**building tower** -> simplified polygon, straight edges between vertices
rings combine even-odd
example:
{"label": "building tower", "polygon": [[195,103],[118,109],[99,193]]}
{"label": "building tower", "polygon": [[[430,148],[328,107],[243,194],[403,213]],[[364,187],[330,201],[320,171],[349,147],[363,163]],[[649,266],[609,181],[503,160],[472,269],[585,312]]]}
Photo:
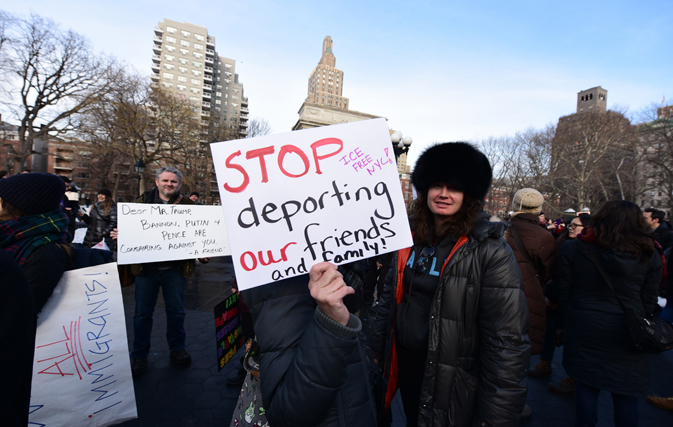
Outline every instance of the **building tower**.
{"label": "building tower", "polygon": [[600,86],[599,86],[578,92],[577,97],[577,113],[593,111],[598,111],[605,112],[607,103],[607,91]]}
{"label": "building tower", "polygon": [[238,76],[235,72],[235,60],[220,56],[215,50],[215,37],[208,35],[207,27],[165,19],[154,28],[155,32],[152,61],[152,87],[161,87],[194,104],[203,124],[207,124],[212,114],[219,120],[225,120],[233,135],[240,137],[247,135],[247,124],[248,120],[247,99],[243,94],[243,86],[239,81]]}
{"label": "building tower", "polygon": [[335,57],[333,53],[333,43],[330,36],[326,36],[323,42],[322,56],[318,64],[310,75],[308,87],[308,95],[305,102],[313,104],[323,105],[342,110],[348,110],[348,98],[342,97],[343,83],[343,72],[335,67]]}

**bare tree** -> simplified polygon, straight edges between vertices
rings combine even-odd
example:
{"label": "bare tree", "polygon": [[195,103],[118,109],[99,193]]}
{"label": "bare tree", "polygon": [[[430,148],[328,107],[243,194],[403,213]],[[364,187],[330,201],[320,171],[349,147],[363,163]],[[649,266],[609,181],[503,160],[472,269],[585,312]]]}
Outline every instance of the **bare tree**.
{"label": "bare tree", "polygon": [[74,130],[77,115],[89,109],[93,102],[105,94],[110,88],[118,71],[113,60],[94,55],[88,42],[84,37],[70,30],[64,32],[51,20],[32,14],[29,18],[16,20],[16,25],[5,26],[5,39],[11,40],[2,56],[7,55],[13,76],[8,83],[13,87],[12,92],[18,94],[18,100],[3,97],[2,103],[13,112],[18,123],[19,142],[17,150],[14,154],[17,171],[21,169],[28,158],[35,153],[33,143],[36,138],[61,135]]}
{"label": "bare tree", "polygon": [[267,120],[263,118],[255,118],[250,121],[247,129],[248,133],[247,137],[250,138],[254,137],[267,135],[271,133],[272,131],[271,127]]}

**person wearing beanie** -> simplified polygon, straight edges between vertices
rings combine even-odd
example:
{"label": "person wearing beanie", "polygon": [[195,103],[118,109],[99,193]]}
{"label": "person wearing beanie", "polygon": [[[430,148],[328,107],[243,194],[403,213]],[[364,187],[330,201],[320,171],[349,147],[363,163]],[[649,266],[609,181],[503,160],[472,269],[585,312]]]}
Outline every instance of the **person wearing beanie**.
{"label": "person wearing beanie", "polygon": [[0,248],[7,252],[21,268],[26,278],[34,299],[37,312],[39,312],[51,295],[67,266],[68,260],[65,251],[57,244],[66,243],[68,220],[66,214],[62,212],[60,205],[65,192],[65,183],[58,176],[46,173],[24,173],[0,180]]}
{"label": "person wearing beanie", "polygon": [[530,343],[528,338],[529,316],[521,275],[515,256],[503,237],[506,225],[500,222],[490,223],[482,207],[492,180],[492,170],[487,157],[472,145],[464,142],[439,143],[425,150],[416,163],[411,179],[418,195],[412,206],[410,219],[414,245],[395,254],[371,329],[370,352],[383,371],[380,417],[385,418],[392,398],[399,386],[408,426],[518,426],[527,396],[526,380],[530,356]]}
{"label": "person wearing beanie", "polygon": [[[530,327],[529,336],[531,343],[531,355],[537,355],[542,354],[544,346],[546,329],[546,309],[544,286],[551,278],[556,259],[556,249],[555,240],[551,233],[539,226],[539,217],[544,200],[542,194],[533,188],[525,188],[516,192],[513,198],[511,210],[515,212],[509,221],[510,229],[505,233],[505,237],[515,255],[524,280],[524,290],[528,304],[530,319]],[[549,374],[551,374],[551,367],[549,363]]]}
{"label": "person wearing beanie", "polygon": [[113,200],[111,191],[106,188],[101,188],[97,194],[97,199],[90,211],[89,215],[83,215],[82,219],[88,226],[86,234],[83,243],[86,247],[91,248],[104,241],[109,250],[113,251],[115,247],[115,243],[111,237],[110,232],[117,227],[117,207]]}

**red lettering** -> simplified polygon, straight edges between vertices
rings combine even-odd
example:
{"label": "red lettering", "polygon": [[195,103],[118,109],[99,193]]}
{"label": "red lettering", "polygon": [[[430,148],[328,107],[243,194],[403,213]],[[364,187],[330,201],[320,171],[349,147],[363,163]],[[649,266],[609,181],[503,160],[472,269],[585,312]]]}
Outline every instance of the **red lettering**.
{"label": "red lettering", "polygon": [[286,253],[287,248],[291,245],[296,244],[296,242],[291,242],[287,244],[281,249],[281,254],[283,261],[287,261],[288,259]]}
{"label": "red lettering", "polygon": [[268,175],[264,155],[274,154],[275,149],[272,145],[268,147],[264,147],[246,152],[246,159],[251,159],[256,157],[259,158],[260,167],[262,176],[262,183],[268,182]]}
{"label": "red lettering", "polygon": [[243,181],[241,185],[237,187],[231,187],[227,182],[223,186],[225,190],[234,193],[240,193],[246,188],[249,183],[249,177],[247,173],[243,167],[237,164],[231,163],[231,160],[235,157],[241,155],[241,151],[239,150],[228,157],[225,162],[225,166],[228,168],[237,170],[243,174]]}
{"label": "red lettering", "polygon": [[[242,254],[240,258],[240,263],[244,270],[246,271],[250,271],[254,270],[257,266],[257,260],[252,252],[248,251]],[[252,267],[248,267],[248,266],[245,261],[245,256],[248,255],[252,260]]]}
{"label": "red lettering", "polygon": [[[316,174],[322,174],[320,168],[319,161],[333,156],[337,154],[342,151],[343,147],[343,143],[340,139],[336,138],[327,138],[314,142],[311,146],[313,152],[313,156],[316,164]],[[336,151],[322,155],[318,155],[317,150],[320,147],[331,144],[335,144],[339,146],[339,147]]]}
{"label": "red lettering", "polygon": [[[302,176],[308,173],[310,165],[308,157],[305,155],[301,149],[293,145],[284,145],[279,152],[278,161],[278,165],[283,174],[289,177],[293,178],[297,178]],[[287,172],[283,165],[283,161],[286,154],[295,153],[299,155],[304,164],[305,169],[302,173],[297,175]]]}

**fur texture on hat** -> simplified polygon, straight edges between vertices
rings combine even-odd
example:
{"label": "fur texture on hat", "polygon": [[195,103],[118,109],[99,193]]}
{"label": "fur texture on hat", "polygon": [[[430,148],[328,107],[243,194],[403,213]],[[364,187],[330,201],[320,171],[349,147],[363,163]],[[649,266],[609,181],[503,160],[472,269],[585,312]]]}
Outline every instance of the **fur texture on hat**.
{"label": "fur texture on hat", "polygon": [[542,206],[544,202],[544,198],[541,193],[534,189],[530,188],[525,188],[516,192],[513,198],[512,205],[512,211],[516,212],[529,213],[540,215]]}
{"label": "fur texture on hat", "polygon": [[448,142],[434,145],[426,149],[417,160],[411,177],[412,183],[418,192],[427,193],[430,186],[436,183],[443,183],[471,198],[483,201],[491,184],[492,176],[491,166],[486,156],[471,144],[464,142]]}
{"label": "fur texture on hat", "polygon": [[33,215],[46,213],[59,208],[61,202],[65,193],[65,184],[63,180],[55,175],[47,173],[22,173],[4,179],[0,179],[0,198],[6,201],[14,207],[27,215]]}

